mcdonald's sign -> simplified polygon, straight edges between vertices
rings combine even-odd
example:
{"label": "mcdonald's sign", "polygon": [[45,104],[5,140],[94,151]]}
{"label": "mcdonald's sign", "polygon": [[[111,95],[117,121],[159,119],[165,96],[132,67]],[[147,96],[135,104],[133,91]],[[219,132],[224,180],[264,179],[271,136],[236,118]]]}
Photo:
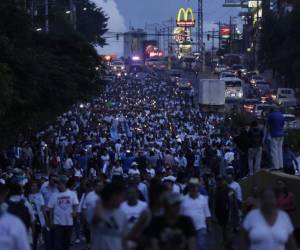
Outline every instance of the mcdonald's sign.
{"label": "mcdonald's sign", "polygon": [[194,11],[190,8],[186,9],[182,8],[178,11],[177,19],[176,22],[178,27],[194,27],[195,25],[195,20],[193,12]]}

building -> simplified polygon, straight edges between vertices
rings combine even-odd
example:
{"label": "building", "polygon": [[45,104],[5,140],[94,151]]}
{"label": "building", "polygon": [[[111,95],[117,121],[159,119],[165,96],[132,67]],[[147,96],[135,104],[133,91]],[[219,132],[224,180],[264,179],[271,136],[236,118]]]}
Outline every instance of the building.
{"label": "building", "polygon": [[143,59],[144,55],[144,41],[145,41],[147,37],[147,33],[143,30],[142,29],[138,29],[136,30],[132,29],[131,31],[124,33],[124,58],[126,59],[130,59],[133,57],[138,57],[142,59]]}

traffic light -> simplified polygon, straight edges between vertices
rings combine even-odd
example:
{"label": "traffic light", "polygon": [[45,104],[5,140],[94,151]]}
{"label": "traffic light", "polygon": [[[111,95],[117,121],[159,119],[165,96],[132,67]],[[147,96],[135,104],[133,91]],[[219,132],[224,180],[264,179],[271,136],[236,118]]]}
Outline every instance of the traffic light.
{"label": "traffic light", "polygon": [[210,38],[210,34],[207,34],[207,39],[209,42]]}
{"label": "traffic light", "polygon": [[229,40],[227,39],[223,39],[221,40],[220,49],[224,50],[227,50],[229,47]]}

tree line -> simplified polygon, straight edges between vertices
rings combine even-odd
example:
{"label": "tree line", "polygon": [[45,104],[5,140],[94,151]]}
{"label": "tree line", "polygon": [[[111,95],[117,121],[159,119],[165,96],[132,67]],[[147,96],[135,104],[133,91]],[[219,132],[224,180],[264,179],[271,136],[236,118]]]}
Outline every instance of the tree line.
{"label": "tree line", "polygon": [[272,13],[266,13],[263,23],[261,42],[260,58],[265,65],[263,66],[268,66],[273,69],[274,76],[280,77],[280,81],[288,86],[296,87],[299,86],[300,78],[300,6],[296,4],[291,13],[287,13],[280,15],[275,15]]}
{"label": "tree line", "polygon": [[[106,32],[107,18],[100,8],[98,8],[87,0],[78,0],[78,7],[86,6],[87,10],[84,16],[78,15],[77,22],[77,30],[75,31],[68,19],[60,14],[52,14],[49,25],[51,32],[37,32],[34,18],[28,14],[28,10],[24,6],[24,1],[16,0],[0,1],[0,130],[3,142],[18,131],[32,127],[41,122],[43,115],[55,114],[65,109],[70,105],[80,100],[86,100],[96,95],[101,85],[98,68],[101,63],[92,44],[92,42],[102,46],[106,43],[102,36]],[[56,0],[56,8],[61,8],[65,0]]]}

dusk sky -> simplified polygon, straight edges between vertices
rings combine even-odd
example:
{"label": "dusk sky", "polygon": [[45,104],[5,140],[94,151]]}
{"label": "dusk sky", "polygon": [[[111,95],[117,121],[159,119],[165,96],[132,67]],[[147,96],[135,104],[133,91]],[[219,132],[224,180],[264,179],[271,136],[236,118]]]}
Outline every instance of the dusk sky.
{"label": "dusk sky", "polygon": [[[196,12],[197,6],[197,0],[118,0],[94,0],[100,8],[101,6],[105,12],[110,17],[109,26],[110,31],[119,32],[127,31],[130,26],[137,28],[144,28],[146,23],[150,24],[159,23],[172,17],[175,19],[179,8],[182,7],[192,7]],[[229,23],[229,15],[235,16],[239,13],[240,9],[236,8],[224,8],[222,5],[225,0],[203,0],[204,8],[204,30],[210,30],[218,27],[213,23],[220,21]],[[99,49],[100,53],[104,53],[115,52],[121,55],[123,50],[122,39],[118,41],[114,39],[108,39],[109,46]]]}

